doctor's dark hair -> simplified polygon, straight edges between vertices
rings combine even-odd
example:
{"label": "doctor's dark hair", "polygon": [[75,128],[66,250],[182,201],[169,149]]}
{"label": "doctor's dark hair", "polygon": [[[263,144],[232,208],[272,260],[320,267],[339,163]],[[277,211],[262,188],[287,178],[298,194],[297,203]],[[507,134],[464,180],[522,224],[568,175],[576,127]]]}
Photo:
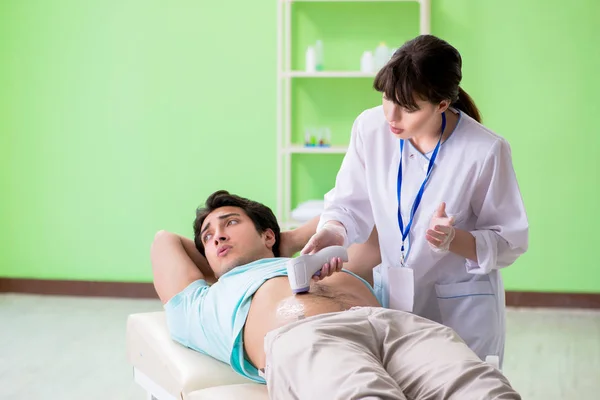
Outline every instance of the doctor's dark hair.
{"label": "doctor's dark hair", "polygon": [[239,207],[245,212],[252,221],[258,233],[263,234],[267,229],[271,229],[275,235],[275,242],[272,248],[275,257],[279,257],[280,229],[276,218],[271,209],[263,204],[232,194],[224,190],[219,190],[210,195],[206,201],[204,207],[199,207],[196,212],[196,217],[193,225],[194,233],[194,242],[196,247],[203,256],[205,256],[205,249],[201,239],[201,234],[202,224],[210,213],[219,208],[228,206]]}
{"label": "doctor's dark hair", "polygon": [[388,62],[376,75],[373,87],[378,91],[384,93],[386,98],[406,109],[412,111],[419,110],[414,97],[436,104],[444,100],[450,100],[451,106],[464,112],[477,121],[481,122],[480,112],[471,97],[459,86],[462,79],[462,59],[459,51],[445,41],[432,35],[421,35],[405,43],[396,51]]}

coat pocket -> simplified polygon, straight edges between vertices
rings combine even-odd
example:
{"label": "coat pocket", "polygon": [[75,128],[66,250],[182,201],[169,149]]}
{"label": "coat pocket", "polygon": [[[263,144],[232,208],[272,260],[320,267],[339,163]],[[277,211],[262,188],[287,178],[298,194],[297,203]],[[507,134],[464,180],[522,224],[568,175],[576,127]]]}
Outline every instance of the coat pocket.
{"label": "coat pocket", "polygon": [[452,328],[482,360],[489,355],[496,355],[499,351],[499,347],[503,333],[500,328],[497,306],[497,298],[489,281],[471,281],[458,283],[439,285],[435,286],[442,323]]}

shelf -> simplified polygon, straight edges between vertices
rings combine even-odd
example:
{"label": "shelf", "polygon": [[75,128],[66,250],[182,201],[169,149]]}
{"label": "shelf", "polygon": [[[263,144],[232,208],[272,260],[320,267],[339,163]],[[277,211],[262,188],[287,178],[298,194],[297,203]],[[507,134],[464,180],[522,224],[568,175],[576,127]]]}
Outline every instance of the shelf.
{"label": "shelf", "polygon": [[294,71],[290,71],[286,72],[282,72],[282,76],[288,78],[374,78],[376,75],[376,73],[366,73],[358,71],[324,71],[316,72]]}
{"label": "shelf", "polygon": [[365,2],[369,3],[386,2],[414,2],[421,3],[422,0],[279,0],[283,3],[309,2],[313,2],[328,3],[332,2],[336,3],[345,2]]}
{"label": "shelf", "polygon": [[344,154],[347,152],[348,146],[339,146],[321,147],[319,146],[309,147],[301,145],[293,145],[286,148],[282,149],[284,153],[296,154],[300,153],[335,154]]}

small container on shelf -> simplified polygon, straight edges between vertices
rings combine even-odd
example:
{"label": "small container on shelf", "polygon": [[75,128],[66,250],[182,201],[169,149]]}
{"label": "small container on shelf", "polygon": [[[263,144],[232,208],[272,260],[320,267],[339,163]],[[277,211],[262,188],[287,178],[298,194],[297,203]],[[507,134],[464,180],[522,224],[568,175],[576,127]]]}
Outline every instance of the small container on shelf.
{"label": "small container on shelf", "polygon": [[326,127],[322,127],[320,128],[306,128],[305,132],[304,147],[331,147],[331,132],[330,128]]}
{"label": "small container on shelf", "polygon": [[305,131],[305,138],[304,145],[307,147],[312,147],[316,146],[317,142],[317,138],[316,137],[314,128],[306,128]]}
{"label": "small container on shelf", "polygon": [[330,147],[331,145],[331,130],[327,127],[323,128],[322,128],[319,142],[319,146],[324,147]]}

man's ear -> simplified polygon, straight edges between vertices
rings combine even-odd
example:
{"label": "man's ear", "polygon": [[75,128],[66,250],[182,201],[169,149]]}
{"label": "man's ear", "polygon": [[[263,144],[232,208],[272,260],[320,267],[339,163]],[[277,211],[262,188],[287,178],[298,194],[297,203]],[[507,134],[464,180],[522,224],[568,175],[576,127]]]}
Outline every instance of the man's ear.
{"label": "man's ear", "polygon": [[264,231],[262,235],[265,240],[265,244],[271,251],[276,241],[275,236],[275,235],[272,229],[269,228]]}

